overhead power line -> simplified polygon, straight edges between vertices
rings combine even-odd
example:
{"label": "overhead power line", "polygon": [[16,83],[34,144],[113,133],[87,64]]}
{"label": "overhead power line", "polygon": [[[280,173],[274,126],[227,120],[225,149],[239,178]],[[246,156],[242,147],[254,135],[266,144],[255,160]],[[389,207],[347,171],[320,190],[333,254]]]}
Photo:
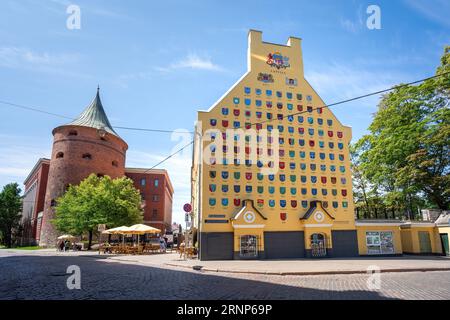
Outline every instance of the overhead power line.
{"label": "overhead power line", "polygon": [[[314,108],[313,107],[312,111],[319,109],[327,108],[338,105],[361,99],[376,95],[387,92],[402,88],[407,86],[423,82],[431,79],[440,77],[445,75],[450,74],[450,71],[446,72],[418,80],[403,84],[394,86],[389,88],[373,92],[355,97],[348,99],[343,100],[323,106]],[[241,129],[246,127],[273,121],[278,121],[284,119],[285,117],[299,115],[304,113],[311,112],[307,110],[302,111],[298,112],[287,115],[283,115],[280,119],[276,119],[272,118],[267,120],[262,121],[253,123],[246,125],[233,128],[234,129]],[[187,147],[194,143],[193,139],[189,144],[176,151],[152,167],[151,169],[153,169],[166,161],[183,150]]]}
{"label": "overhead power line", "polygon": [[[19,108],[25,110],[36,112],[53,116],[65,119],[74,120],[75,120],[75,118],[51,112],[46,111],[42,109],[35,107],[27,106],[10,102],[6,101],[0,100],[0,104],[8,105],[14,107]],[[172,133],[176,130],[153,129],[149,128],[128,127],[118,126],[113,126],[114,129],[130,130],[137,131],[157,132],[160,133]],[[186,133],[188,133],[192,134],[194,132],[186,131]]]}
{"label": "overhead power line", "polygon": [[[450,73],[449,71],[443,73],[407,83],[395,86],[385,89],[373,92],[348,99],[343,100],[319,107],[314,108],[311,110],[306,110],[282,116],[281,119],[277,118],[273,118],[266,120],[245,125],[233,128],[234,129],[238,129],[274,121],[278,121],[290,116],[298,115],[316,110],[338,105],[361,99],[398,89],[411,85],[423,82],[435,78],[441,77]],[[6,101],[0,100],[0,104],[8,105],[30,111],[37,112],[62,118],[74,120],[74,118],[59,114],[46,111],[36,107],[27,106]],[[171,133],[175,131],[173,130],[156,129],[146,128],[145,128],[113,126],[113,128],[126,130],[143,131],[165,133]],[[147,170],[148,171],[157,167],[185,149],[194,143],[194,139],[191,142],[168,156]],[[195,133],[190,131],[188,133]]]}

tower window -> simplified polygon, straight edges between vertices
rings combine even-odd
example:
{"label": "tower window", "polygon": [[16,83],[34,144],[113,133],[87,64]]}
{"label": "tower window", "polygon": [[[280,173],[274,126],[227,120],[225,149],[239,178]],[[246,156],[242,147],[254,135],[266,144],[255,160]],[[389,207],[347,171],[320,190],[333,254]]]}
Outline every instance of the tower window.
{"label": "tower window", "polygon": [[92,155],[88,153],[84,153],[86,154],[83,154],[82,158],[84,159],[91,160],[92,159]]}
{"label": "tower window", "polygon": [[71,130],[68,135],[71,136],[77,136],[78,134],[76,130]]}
{"label": "tower window", "polygon": [[52,206],[50,207],[55,207],[56,205],[56,200],[54,199],[52,199],[50,205]]}
{"label": "tower window", "polygon": [[116,161],[112,161],[112,166],[117,167],[118,167],[118,162]]}
{"label": "tower window", "polygon": [[58,152],[56,155],[56,157],[57,159],[62,158],[64,157],[64,153],[62,152]]}

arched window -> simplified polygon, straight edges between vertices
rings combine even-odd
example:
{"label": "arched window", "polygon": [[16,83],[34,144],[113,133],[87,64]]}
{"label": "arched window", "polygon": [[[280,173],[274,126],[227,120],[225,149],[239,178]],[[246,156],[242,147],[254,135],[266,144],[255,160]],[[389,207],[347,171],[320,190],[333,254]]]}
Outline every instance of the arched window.
{"label": "arched window", "polygon": [[64,153],[63,152],[59,152],[56,154],[56,158],[59,159],[64,157]]}
{"label": "arched window", "polygon": [[118,167],[118,162],[114,160],[113,162],[112,160],[112,166],[117,167]]}
{"label": "arched window", "polygon": [[56,205],[57,204],[55,199],[52,199],[50,205],[52,206],[50,207],[55,207]]}
{"label": "arched window", "polygon": [[76,130],[72,130],[68,132],[70,133],[67,135],[72,136],[77,136],[78,134]]}
{"label": "arched window", "polygon": [[90,153],[87,153],[83,154],[82,158],[84,159],[91,160],[92,159],[92,155]]}

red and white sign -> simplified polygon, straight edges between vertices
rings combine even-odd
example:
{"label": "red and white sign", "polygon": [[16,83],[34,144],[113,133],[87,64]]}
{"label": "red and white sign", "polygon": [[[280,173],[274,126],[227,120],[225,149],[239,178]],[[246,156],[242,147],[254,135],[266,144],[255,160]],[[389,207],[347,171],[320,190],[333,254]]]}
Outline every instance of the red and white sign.
{"label": "red and white sign", "polygon": [[192,210],[192,205],[190,203],[186,203],[185,205],[184,203],[183,209],[186,213],[190,213]]}

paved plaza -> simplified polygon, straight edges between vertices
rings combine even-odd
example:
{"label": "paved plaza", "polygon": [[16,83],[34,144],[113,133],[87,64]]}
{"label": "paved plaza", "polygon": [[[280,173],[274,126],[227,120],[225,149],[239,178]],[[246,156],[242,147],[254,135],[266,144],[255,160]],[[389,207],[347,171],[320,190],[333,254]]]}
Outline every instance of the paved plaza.
{"label": "paved plaza", "polygon": [[[380,273],[380,288],[370,288],[368,284],[369,274],[282,275],[254,274],[228,272],[198,271],[190,267],[167,265],[174,263],[203,263],[198,261],[183,262],[174,254],[143,256],[108,256],[85,252],[79,253],[58,253],[53,250],[41,250],[30,252],[15,250],[0,250],[0,299],[403,299],[450,299],[450,271],[404,272]],[[72,265],[79,266],[81,273],[81,289],[68,290],[67,281],[70,275],[66,273],[67,268]],[[421,257],[422,261],[431,266],[440,261],[447,263],[448,260],[438,260],[434,257],[425,258]],[[283,265],[282,261],[265,261],[276,266]],[[317,259],[318,266],[327,264]],[[340,261],[350,264],[352,260]],[[404,263],[411,264],[411,258]],[[303,263],[299,259],[295,264]],[[304,263],[311,263],[307,259]],[[395,263],[395,259],[389,263]]]}

